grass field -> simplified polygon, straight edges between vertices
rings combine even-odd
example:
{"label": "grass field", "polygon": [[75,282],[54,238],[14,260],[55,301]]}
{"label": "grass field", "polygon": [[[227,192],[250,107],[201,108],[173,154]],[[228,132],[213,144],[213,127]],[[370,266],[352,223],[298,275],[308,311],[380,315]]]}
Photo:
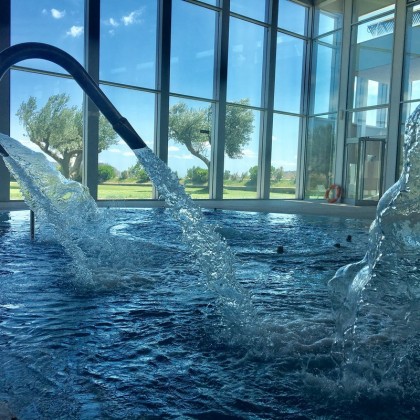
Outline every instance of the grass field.
{"label": "grass field", "polygon": [[[107,183],[98,185],[98,200],[116,200],[135,199],[140,200],[152,198],[152,184],[134,184]],[[240,185],[225,186],[223,194],[223,198],[228,199],[252,199],[256,198],[256,191]],[[195,187],[187,185],[185,189],[188,194],[195,199],[208,199],[208,188],[201,186]],[[293,188],[285,187],[283,192],[281,187],[275,189],[270,194],[270,198],[275,199],[293,199],[294,195]],[[16,182],[12,182],[10,191],[11,195],[11,200],[22,200],[23,198],[19,188]]]}

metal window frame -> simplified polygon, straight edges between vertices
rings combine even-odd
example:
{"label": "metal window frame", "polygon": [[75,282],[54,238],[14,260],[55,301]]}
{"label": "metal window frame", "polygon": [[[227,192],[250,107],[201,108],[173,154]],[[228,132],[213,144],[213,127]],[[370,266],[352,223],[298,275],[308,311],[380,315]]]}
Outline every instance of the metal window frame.
{"label": "metal window frame", "polygon": [[[10,135],[10,70],[2,79],[0,82],[0,132]],[[4,0],[1,2],[0,23],[0,51],[10,46],[11,44],[11,0]],[[3,161],[3,159],[0,159],[0,202],[6,201],[10,201],[10,174]]]}

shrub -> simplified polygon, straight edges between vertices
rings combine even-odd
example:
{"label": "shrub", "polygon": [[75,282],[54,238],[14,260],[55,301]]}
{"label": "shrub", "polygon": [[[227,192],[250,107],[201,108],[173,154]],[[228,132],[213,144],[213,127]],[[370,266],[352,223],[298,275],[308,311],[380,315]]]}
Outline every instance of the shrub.
{"label": "shrub", "polygon": [[208,181],[208,171],[209,170],[198,167],[193,167],[187,170],[186,180],[192,183],[192,184],[201,185],[206,184]]}
{"label": "shrub", "polygon": [[112,166],[108,164],[104,163],[99,163],[98,168],[98,182],[101,183],[105,182],[117,176],[117,169]]}

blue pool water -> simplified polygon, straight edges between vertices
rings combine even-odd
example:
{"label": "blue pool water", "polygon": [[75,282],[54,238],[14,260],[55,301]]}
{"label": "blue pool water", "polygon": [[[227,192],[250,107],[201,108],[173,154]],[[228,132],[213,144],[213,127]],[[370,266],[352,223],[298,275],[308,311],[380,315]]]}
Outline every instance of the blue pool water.
{"label": "blue pool water", "polygon": [[[343,373],[344,354],[334,341],[336,329],[328,282],[339,268],[362,259],[367,249],[369,222],[338,218],[214,211],[204,211],[206,223],[214,224],[234,252],[236,277],[255,308],[251,322],[243,308],[227,312],[216,293],[209,288],[192,255],[182,240],[180,227],[165,210],[104,210],[113,222],[108,229],[110,243],[116,248],[115,257],[100,264],[100,251],[95,281],[83,283],[75,260],[68,257],[45,226],[36,225],[36,241],[29,240],[29,212],[0,213],[0,398],[19,419],[143,419],[162,418],[225,419],[397,418],[416,418],[419,414],[418,383],[404,383],[404,376],[396,377],[394,382],[368,384],[362,369],[349,381]],[[418,368],[418,359],[411,362],[415,372]],[[277,253],[278,246],[283,246],[284,253]],[[241,319],[248,319],[247,325],[242,325]]]}

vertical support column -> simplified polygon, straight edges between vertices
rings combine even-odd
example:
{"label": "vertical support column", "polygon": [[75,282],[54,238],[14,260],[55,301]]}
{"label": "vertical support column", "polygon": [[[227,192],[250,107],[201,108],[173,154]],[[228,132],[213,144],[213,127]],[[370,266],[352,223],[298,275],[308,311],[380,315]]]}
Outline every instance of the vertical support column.
{"label": "vertical support column", "polygon": [[226,107],[227,89],[228,57],[229,33],[229,22],[230,0],[222,0],[222,9],[218,18],[217,37],[217,45],[215,69],[215,81],[214,86],[215,90],[214,95],[216,99],[216,103],[214,106],[214,117],[212,134],[213,138],[212,140],[211,161],[209,181],[209,199],[219,200],[223,199],[223,184],[224,162],[225,136]]}
{"label": "vertical support column", "polygon": [[[99,134],[99,110],[85,93],[83,106],[84,111],[83,154],[83,184],[87,186],[93,199],[97,199],[98,187],[98,156]],[[85,44],[84,48],[85,54],[85,67],[87,71],[97,84],[99,81],[99,59],[100,37],[100,0],[86,0],[85,7]]]}
{"label": "vertical support column", "polygon": [[[10,135],[10,72],[7,72],[0,82],[0,132]],[[0,51],[10,46],[11,40],[11,0],[3,0],[0,5]],[[10,201],[10,175],[2,159],[0,159],[0,201]]]}
{"label": "vertical support column", "polygon": [[[312,85],[312,81],[311,77],[312,73],[312,53],[313,49],[312,40],[307,37],[304,48],[304,68],[302,84],[302,89],[303,95],[301,99],[300,113],[304,116],[300,118],[298,142],[296,176],[296,184],[295,199],[304,199],[305,191],[306,163],[306,150],[309,125],[310,103],[310,98]],[[311,38],[313,38],[314,28],[314,7],[312,7],[308,19],[308,32]]]}
{"label": "vertical support column", "polygon": [[[162,161],[167,162],[168,160],[169,102],[170,78],[170,63],[171,41],[171,20],[172,0],[160,0],[158,4],[158,25],[157,68],[156,81],[158,93],[156,100],[156,119],[155,123],[156,129],[156,135],[154,148],[154,152]],[[157,198],[157,192],[154,188],[153,193],[154,198]]]}
{"label": "vertical support column", "polygon": [[388,127],[388,136],[386,146],[385,158],[383,176],[383,191],[385,191],[394,184],[398,175],[398,170],[399,166],[397,161],[398,155],[400,113],[401,95],[403,72],[404,50],[404,45],[406,21],[406,2],[400,2],[396,1],[396,8],[394,30],[394,39],[391,76],[389,116]]}
{"label": "vertical support column", "polygon": [[343,185],[344,181],[345,164],[344,157],[345,153],[346,131],[346,125],[347,115],[346,117],[348,95],[349,83],[349,77],[351,46],[351,24],[353,0],[348,0],[344,2],[343,30],[342,39],[343,39],[342,48],[340,74],[338,111],[337,130],[336,161],[334,178],[335,184]]}
{"label": "vertical support column", "polygon": [[278,11],[279,4],[278,0],[270,0],[268,3],[268,17],[269,27],[266,32],[265,36],[266,38],[264,43],[266,47],[265,51],[263,80],[262,103],[265,110],[261,118],[258,176],[259,182],[257,192],[258,198],[263,199],[268,199],[270,192],[270,180],[272,147],[273,119],[275,77],[276,57],[277,47],[277,33]]}

